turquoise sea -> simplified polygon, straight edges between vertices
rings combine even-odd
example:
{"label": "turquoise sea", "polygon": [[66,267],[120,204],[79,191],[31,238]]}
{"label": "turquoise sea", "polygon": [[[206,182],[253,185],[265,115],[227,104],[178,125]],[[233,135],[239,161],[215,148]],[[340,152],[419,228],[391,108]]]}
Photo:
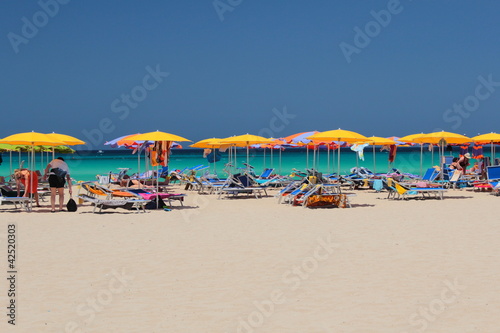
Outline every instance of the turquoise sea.
{"label": "turquoise sea", "polygon": [[[281,164],[279,150],[273,150],[272,159],[270,149],[249,149],[249,163],[255,167],[255,171],[258,175],[266,167],[274,167],[277,173],[284,175],[291,173],[293,168],[302,170],[313,167],[324,173],[337,172],[337,152],[330,151],[329,158],[327,150],[320,150],[316,156],[316,162],[313,161],[313,151],[309,150],[309,159],[305,148],[289,148],[281,151]],[[137,155],[133,155],[129,149],[115,149],[113,150],[104,150],[101,154],[97,151],[86,151],[67,155],[59,154],[55,156],[63,156],[70,167],[72,177],[76,180],[95,180],[97,174],[106,174],[110,172],[119,172],[118,168],[130,168],[128,175],[137,172],[139,168]],[[388,164],[388,151],[380,152],[380,148],[376,147],[375,155],[376,161],[376,166],[374,166],[373,151],[369,146],[364,152],[364,161],[357,159],[355,153],[348,148],[341,148],[341,174],[347,174],[351,168],[357,165],[362,166],[377,172],[386,172],[392,168],[396,168],[403,172],[415,174],[420,174],[420,147],[400,147],[397,152],[396,160],[392,165]],[[169,165],[170,170],[181,169],[202,164],[210,165],[203,156],[203,149],[189,149],[172,149]],[[10,174],[10,166],[17,168],[20,160],[25,162],[25,168],[28,164],[28,157],[26,153],[12,152],[12,160],[8,152],[2,152],[3,162],[0,166],[0,176],[6,176]],[[439,164],[437,148],[433,154],[424,147],[423,154],[423,169]],[[36,169],[43,170],[48,161],[52,160],[52,154],[46,154],[36,153]],[[228,160],[228,153],[224,152],[220,161],[215,164],[218,176],[225,176],[223,169]],[[244,168],[243,164],[246,160],[246,148],[237,149],[237,168]],[[446,156],[458,156],[460,148],[454,147],[452,152],[445,152]],[[140,161],[141,173],[146,170],[144,155],[142,155]],[[485,156],[490,156],[490,150],[485,146]],[[211,163],[209,169],[213,172],[215,165]]]}

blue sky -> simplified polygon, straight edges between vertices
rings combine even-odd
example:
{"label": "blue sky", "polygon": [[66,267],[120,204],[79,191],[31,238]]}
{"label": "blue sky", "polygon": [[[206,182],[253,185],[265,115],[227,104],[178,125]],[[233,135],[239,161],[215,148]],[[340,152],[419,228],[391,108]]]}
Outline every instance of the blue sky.
{"label": "blue sky", "polygon": [[76,1],[60,0],[24,1],[4,0],[0,13],[2,69],[0,82],[2,115],[9,125],[0,129],[0,137],[23,131],[58,132],[73,135],[98,147],[106,140],[130,133],[160,130],[181,135],[194,141],[215,136],[222,137],[247,133],[286,136],[297,132],[313,130],[349,129],[371,136],[399,136],[442,129],[470,135],[500,130],[500,23],[498,16],[500,5],[497,1],[294,1],[203,0],[193,1]]}

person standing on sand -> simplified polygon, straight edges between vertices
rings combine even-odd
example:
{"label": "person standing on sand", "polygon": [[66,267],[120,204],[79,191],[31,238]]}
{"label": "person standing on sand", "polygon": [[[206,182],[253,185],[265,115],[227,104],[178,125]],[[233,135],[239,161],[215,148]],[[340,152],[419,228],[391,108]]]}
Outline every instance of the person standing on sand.
{"label": "person standing on sand", "polygon": [[29,170],[25,169],[19,169],[15,170],[14,174],[16,182],[17,192],[18,198],[20,194],[20,185],[22,184],[25,189],[23,197],[30,197],[33,193],[35,200],[37,207],[40,207],[39,201],[39,197],[37,189],[38,187],[38,176],[33,172]]}
{"label": "person standing on sand", "polygon": [[55,198],[57,193],[59,196],[59,211],[63,211],[64,199],[64,186],[67,179],[70,196],[72,193],[72,185],[68,166],[62,157],[58,157],[50,162],[45,169],[43,178],[46,179],[48,178],[51,194],[51,212],[55,212]]}

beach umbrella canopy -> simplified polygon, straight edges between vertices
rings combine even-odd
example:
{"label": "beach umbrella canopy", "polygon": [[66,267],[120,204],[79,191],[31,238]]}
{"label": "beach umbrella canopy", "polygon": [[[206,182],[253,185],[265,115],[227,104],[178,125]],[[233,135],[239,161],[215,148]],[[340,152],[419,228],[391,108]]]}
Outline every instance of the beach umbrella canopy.
{"label": "beach umbrella canopy", "polygon": [[421,137],[425,135],[424,133],[417,133],[419,134],[415,134],[404,136],[405,137],[400,137],[398,141],[404,142],[407,143],[416,143],[413,140]]}
{"label": "beach umbrella canopy", "polygon": [[[364,135],[351,131],[344,130],[340,129],[336,129],[338,130],[333,130],[322,132],[317,133],[307,138],[308,139],[316,140],[333,141],[342,141],[350,143],[367,142],[372,141]],[[338,147],[338,173],[340,176],[340,144]]]}
{"label": "beach umbrella canopy", "polygon": [[420,135],[422,136],[415,137],[412,141],[416,143],[444,144],[444,140],[447,143],[460,144],[470,142],[472,142],[472,139],[463,135],[455,133],[443,131],[436,132]]}
{"label": "beach umbrella canopy", "polygon": [[494,143],[500,143],[500,134],[495,133],[491,132],[493,133],[489,133],[476,136],[471,138],[475,143],[482,144],[490,144],[491,146],[491,158],[493,159],[495,158],[494,149]]}
{"label": "beach umbrella canopy", "polygon": [[21,150],[25,148],[25,146],[20,145],[16,145],[6,144],[2,143],[1,145],[0,143],[0,150],[3,151],[17,151]]}
{"label": "beach umbrella canopy", "polygon": [[310,131],[308,132],[303,132],[294,134],[283,138],[283,141],[285,141],[288,143],[297,144],[301,143],[302,144],[307,144],[311,142],[312,140],[306,138],[313,135],[319,133],[318,131]]}
{"label": "beach umbrella canopy", "polygon": [[491,132],[493,133],[489,133],[476,136],[471,138],[473,142],[482,143],[482,144],[495,143],[500,143],[500,134],[495,133]]}
{"label": "beach umbrella canopy", "polygon": [[245,146],[249,146],[255,144],[259,144],[270,143],[274,140],[260,136],[249,134],[245,134],[243,135],[235,136],[226,138],[221,140],[221,142],[225,143],[238,144],[242,144]]}
{"label": "beach umbrella canopy", "polygon": [[366,143],[373,146],[378,145],[393,145],[397,144],[397,142],[390,138],[388,138],[372,136],[373,137],[368,137],[368,139],[372,140],[367,142]]}
{"label": "beach umbrella canopy", "polygon": [[221,146],[230,144],[221,142],[222,139],[218,138],[210,138],[208,139],[201,140],[191,145],[190,146],[190,147],[197,148],[218,148]]}
{"label": "beach umbrella canopy", "polygon": [[438,144],[440,147],[439,155],[440,154],[440,162],[441,175],[444,169],[441,166],[443,153],[445,144],[460,144],[465,143],[472,142],[472,139],[463,135],[455,133],[443,131],[435,132],[422,135],[413,139],[413,142],[420,143]]}
{"label": "beach umbrella canopy", "polygon": [[134,136],[139,134],[141,133],[137,133],[135,134],[131,134],[122,136],[106,142],[104,145],[108,145],[112,147],[112,148],[116,148],[121,147],[125,145],[124,141],[123,143],[122,141],[132,136]]}
{"label": "beach umbrella canopy", "polygon": [[374,168],[374,172],[376,172],[376,161],[375,146],[378,145],[393,145],[397,144],[397,142],[390,138],[388,138],[372,136],[368,138],[372,141],[366,142],[366,143],[373,146],[373,154]]}
{"label": "beach umbrella canopy", "polygon": [[233,145],[242,147],[246,147],[247,153],[247,169],[249,166],[249,145],[270,143],[274,140],[260,136],[249,134],[245,134],[243,135],[235,136],[222,139],[219,141],[221,142]]}
{"label": "beach umbrella canopy", "polygon": [[85,142],[74,137],[68,135],[55,133],[53,132],[46,135],[57,141],[62,142],[67,146],[68,145],[78,145],[85,144]]}
{"label": "beach umbrella canopy", "polygon": [[177,135],[159,131],[155,131],[153,132],[145,133],[141,134],[133,135],[129,137],[124,140],[121,140],[125,143],[130,142],[130,143],[140,141],[192,141]]}
{"label": "beach umbrella canopy", "polygon": [[35,146],[46,145],[51,146],[64,145],[64,142],[58,140],[51,137],[46,134],[36,132],[28,132],[11,135],[2,139],[0,139],[0,143],[5,143],[13,145],[24,145]]}
{"label": "beach umbrella canopy", "polygon": [[349,143],[366,142],[372,141],[364,135],[351,131],[344,130],[340,129],[336,129],[338,130],[333,130],[322,132],[317,133],[311,136],[307,137],[307,139],[315,140],[332,141],[344,141]]}

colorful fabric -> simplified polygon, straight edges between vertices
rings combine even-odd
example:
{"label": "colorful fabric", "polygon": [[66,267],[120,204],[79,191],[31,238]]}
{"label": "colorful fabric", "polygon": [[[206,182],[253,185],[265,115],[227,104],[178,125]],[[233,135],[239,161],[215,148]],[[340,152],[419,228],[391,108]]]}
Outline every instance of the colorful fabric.
{"label": "colorful fabric", "polygon": [[472,147],[472,157],[475,159],[482,159],[484,156],[483,150],[483,146],[478,144],[476,144],[476,145]]}
{"label": "colorful fabric", "polygon": [[355,144],[351,146],[351,150],[356,152],[357,153],[360,160],[364,161],[364,153],[363,151],[366,146],[368,146],[368,144]]}
{"label": "colorful fabric", "polygon": [[397,145],[391,145],[390,147],[389,156],[389,160],[388,158],[389,163],[393,163],[395,161],[397,149]]}
{"label": "colorful fabric", "polygon": [[465,145],[460,146],[460,154],[459,152],[460,157],[464,156],[467,152],[468,154],[468,150],[469,146],[467,144]]}

